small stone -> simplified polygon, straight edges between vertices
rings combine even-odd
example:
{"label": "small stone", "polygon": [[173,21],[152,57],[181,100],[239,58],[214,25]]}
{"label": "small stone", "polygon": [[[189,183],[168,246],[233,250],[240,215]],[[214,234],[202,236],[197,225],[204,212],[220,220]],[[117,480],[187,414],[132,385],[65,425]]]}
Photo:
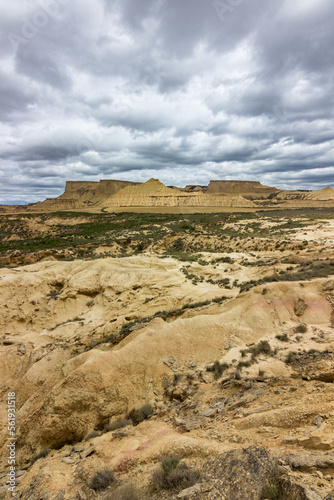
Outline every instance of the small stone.
{"label": "small stone", "polygon": [[96,447],[92,446],[90,447],[82,452],[81,451],[80,458],[83,459],[89,456],[95,452],[95,448]]}
{"label": "small stone", "polygon": [[217,409],[215,408],[209,408],[205,410],[201,413],[202,416],[207,417],[212,417],[217,413]]}
{"label": "small stone", "polygon": [[24,344],[19,344],[17,348],[17,353],[18,355],[22,355],[26,354],[26,348]]}
{"label": "small stone", "polygon": [[186,498],[196,494],[201,493],[201,488],[199,484],[195,484],[194,486],[187,488],[181,491],[177,496],[177,498]]}
{"label": "small stone", "polygon": [[294,309],[294,311],[297,317],[302,316],[304,312],[307,307],[307,305],[303,299],[298,298],[298,299],[295,304]]}
{"label": "small stone", "polygon": [[323,423],[323,418],[319,415],[318,415],[313,418],[312,423],[318,427],[319,429]]}
{"label": "small stone", "polygon": [[62,459],[62,463],[63,462],[67,464],[74,464],[75,462],[74,460],[69,457],[65,457]]}
{"label": "small stone", "polygon": [[112,437],[115,438],[121,438],[127,436],[129,434],[129,430],[125,429],[119,429],[112,433]]}
{"label": "small stone", "polygon": [[85,493],[80,489],[77,492],[77,496],[79,499],[80,500],[86,500],[87,498]]}
{"label": "small stone", "polygon": [[81,452],[84,450],[84,446],[80,444],[75,444],[73,447],[73,451],[76,452],[80,453]]}
{"label": "small stone", "polygon": [[284,444],[291,445],[296,444],[297,440],[296,438],[289,436],[287,436],[282,439],[282,444]]}
{"label": "small stone", "polygon": [[253,409],[246,410],[244,413],[245,416],[250,415],[256,413],[260,413],[264,411],[266,411],[272,408],[272,406],[271,404],[267,404],[260,407]]}

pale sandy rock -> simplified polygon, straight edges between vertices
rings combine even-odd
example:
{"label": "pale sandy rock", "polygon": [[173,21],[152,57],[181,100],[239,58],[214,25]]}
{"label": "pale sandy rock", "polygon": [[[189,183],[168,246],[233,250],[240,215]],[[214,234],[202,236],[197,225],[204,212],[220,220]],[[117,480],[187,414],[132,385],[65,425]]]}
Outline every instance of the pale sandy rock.
{"label": "pale sandy rock", "polygon": [[157,179],[151,179],[148,181],[139,185],[125,187],[116,194],[100,203],[105,207],[117,207],[122,206],[126,207],[155,206],[208,206],[247,207],[253,207],[254,205],[251,201],[246,199],[239,195],[221,195],[217,194],[211,195],[200,192],[187,192],[176,189],[168,188]]}

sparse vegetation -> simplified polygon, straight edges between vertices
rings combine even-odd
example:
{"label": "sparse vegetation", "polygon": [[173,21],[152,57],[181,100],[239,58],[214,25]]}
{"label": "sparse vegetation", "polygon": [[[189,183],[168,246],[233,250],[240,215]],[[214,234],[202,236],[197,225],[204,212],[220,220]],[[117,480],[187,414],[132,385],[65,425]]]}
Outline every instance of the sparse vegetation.
{"label": "sparse vegetation", "polygon": [[276,337],[277,339],[283,342],[287,342],[289,339],[289,338],[287,334],[288,333],[283,333],[285,334],[279,335],[280,334],[276,335]]}
{"label": "sparse vegetation", "polygon": [[284,476],[282,471],[277,467],[279,466],[274,466],[271,470],[267,477],[263,488],[261,492],[260,500],[287,500],[288,497],[286,489],[284,486],[284,482],[283,480]]}
{"label": "sparse vegetation", "polygon": [[106,432],[110,432],[118,429],[123,428],[133,423],[131,419],[123,417],[122,417],[108,424],[104,427],[104,431]]}
{"label": "sparse vegetation", "polygon": [[206,370],[209,372],[213,372],[214,374],[214,379],[216,380],[221,377],[223,373],[229,366],[227,363],[221,363],[217,360],[211,365],[207,366]]}
{"label": "sparse vegetation", "polygon": [[153,409],[151,405],[147,404],[146,404],[141,407],[141,408],[137,409],[133,409],[129,412],[128,417],[136,427],[138,424],[151,416],[154,410]]}
{"label": "sparse vegetation", "polygon": [[49,447],[46,447],[42,449],[41,452],[40,452],[33,457],[30,463],[30,466],[32,466],[35,462],[41,458],[44,458],[49,455],[49,454],[51,450]]}
{"label": "sparse vegetation", "polygon": [[84,439],[86,440],[84,441],[89,441],[89,440],[94,438],[100,436],[100,432],[96,430],[92,430]]}
{"label": "sparse vegetation", "polygon": [[296,358],[296,354],[297,353],[290,351],[287,356],[285,360],[285,363],[290,364],[294,362]]}
{"label": "sparse vegetation", "polygon": [[295,332],[298,333],[306,333],[307,331],[307,326],[304,324],[300,324],[295,328]]}
{"label": "sparse vegetation", "polygon": [[262,340],[257,344],[249,349],[249,351],[251,354],[252,359],[254,360],[261,354],[267,355],[269,356],[274,354],[268,341],[264,340]]}
{"label": "sparse vegetation", "polygon": [[182,489],[190,487],[198,481],[199,477],[199,472],[189,469],[185,462],[180,463],[180,458],[171,456],[163,458],[159,468],[155,470],[152,476],[152,485],[154,490],[158,491],[164,489]]}
{"label": "sparse vegetation", "polygon": [[102,491],[109,487],[112,483],[116,481],[116,478],[112,470],[108,469],[104,469],[96,473],[92,479],[89,485],[89,487],[95,491],[96,492]]}
{"label": "sparse vegetation", "polygon": [[138,490],[134,485],[134,484],[130,482],[124,485],[120,486],[115,490],[109,494],[108,499],[109,500],[141,500],[141,498],[140,494]]}

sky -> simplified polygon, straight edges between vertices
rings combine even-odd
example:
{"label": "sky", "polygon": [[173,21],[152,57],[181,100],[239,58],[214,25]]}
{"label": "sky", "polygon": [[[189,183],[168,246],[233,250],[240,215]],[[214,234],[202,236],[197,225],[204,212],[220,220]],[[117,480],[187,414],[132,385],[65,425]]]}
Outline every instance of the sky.
{"label": "sky", "polygon": [[334,1],[328,0],[2,0],[0,24],[0,203],[34,202],[59,195],[63,192],[66,180],[120,179],[144,182],[150,178],[158,178],[167,185],[207,184],[214,179],[254,180],[283,189],[321,189],[334,183]]}

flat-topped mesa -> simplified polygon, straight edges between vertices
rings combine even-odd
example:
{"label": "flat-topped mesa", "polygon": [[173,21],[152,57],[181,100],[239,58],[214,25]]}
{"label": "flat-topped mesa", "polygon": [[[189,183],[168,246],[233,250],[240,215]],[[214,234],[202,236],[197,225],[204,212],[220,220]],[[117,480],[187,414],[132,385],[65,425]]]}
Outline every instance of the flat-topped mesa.
{"label": "flat-topped mesa", "polygon": [[192,192],[186,192],[177,188],[170,188],[166,186],[157,179],[151,179],[148,181],[139,185],[125,187],[117,193],[106,200],[101,201],[100,206],[107,207],[117,207],[122,206],[126,207],[157,206],[204,206],[251,207],[255,206],[252,202],[240,196],[236,195],[229,196],[224,194],[220,195],[207,195],[200,191]]}
{"label": "flat-topped mesa", "polygon": [[227,180],[212,180],[209,184],[207,191],[208,194],[238,194],[248,199],[259,199],[268,198],[272,194],[279,192],[277,188],[272,187],[263,185],[257,181],[249,181]]}

